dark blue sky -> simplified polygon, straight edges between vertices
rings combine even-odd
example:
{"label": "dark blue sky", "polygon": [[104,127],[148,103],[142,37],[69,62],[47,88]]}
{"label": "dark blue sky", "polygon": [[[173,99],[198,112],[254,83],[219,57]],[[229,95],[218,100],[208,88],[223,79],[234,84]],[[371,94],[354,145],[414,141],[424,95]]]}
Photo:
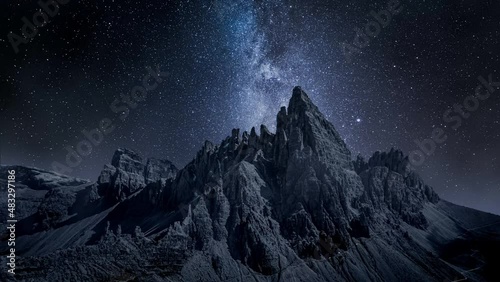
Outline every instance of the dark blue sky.
{"label": "dark blue sky", "polygon": [[[286,104],[294,85],[301,85],[343,136],[354,154],[370,155],[375,151],[397,147],[408,153],[418,149],[414,141],[429,138],[434,128],[443,128],[449,138],[417,169],[442,197],[457,203],[500,214],[500,168],[497,158],[500,152],[500,90],[479,105],[456,131],[449,127],[456,123],[443,121],[443,113],[472,94],[479,83],[477,77],[492,74],[494,79],[500,80],[499,40],[500,30],[500,4],[496,1],[400,1],[401,12],[391,16],[391,21],[348,61],[341,47],[343,43],[353,46],[357,29],[362,29],[375,18],[370,13],[388,9],[390,1],[211,1],[69,1],[29,43],[19,45],[19,53],[15,54],[7,36],[10,31],[20,34],[24,16],[31,20],[39,5],[31,1],[3,2],[0,44],[1,142],[2,162],[51,169],[54,162],[65,164],[66,146],[76,146],[84,137],[82,131],[95,129],[103,119],[109,118],[115,127],[70,174],[95,180],[103,165],[108,162],[117,146],[134,149],[144,156],[166,158],[181,166],[190,161],[205,140],[217,142],[229,135],[232,128],[247,130],[262,123],[272,128],[279,106]],[[158,67],[169,75],[122,120],[109,106],[142,82],[147,66]]]}

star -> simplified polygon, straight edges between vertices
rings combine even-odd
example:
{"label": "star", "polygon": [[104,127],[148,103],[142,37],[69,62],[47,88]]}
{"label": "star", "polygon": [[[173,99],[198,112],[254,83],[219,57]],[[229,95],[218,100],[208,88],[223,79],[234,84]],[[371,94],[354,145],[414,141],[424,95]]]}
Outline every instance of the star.
{"label": "star", "polygon": [[[337,130],[352,151],[368,158],[377,150],[401,149],[407,154],[420,148],[414,142],[429,139],[436,124],[447,131],[448,138],[418,171],[446,200],[499,213],[500,192],[496,189],[485,190],[500,182],[500,167],[496,158],[500,153],[500,99],[493,94],[484,104],[488,106],[471,114],[456,133],[442,117],[446,110],[473,93],[477,86],[477,77],[492,75],[493,82],[500,79],[498,44],[498,4],[485,11],[483,1],[469,1],[465,10],[460,1],[442,0],[406,3],[403,12],[392,16],[390,22],[349,62],[342,51],[342,42],[353,44],[358,29],[364,29],[366,23],[375,20],[370,12],[387,6],[387,0],[378,0],[372,3],[341,1],[282,1],[212,0],[207,1],[151,1],[146,5],[115,1],[95,2],[77,1],[60,9],[56,21],[40,30],[36,38],[21,46],[18,55],[11,49],[2,50],[0,111],[2,162],[50,169],[52,161],[63,161],[66,156],[65,146],[79,143],[83,130],[92,130],[101,119],[108,118],[118,127],[73,172],[74,176],[95,179],[118,147],[126,147],[154,157],[169,157],[179,168],[191,161],[206,139],[216,144],[237,128],[246,131],[264,124],[271,130],[275,129],[276,115],[281,106],[287,106],[293,87],[300,85]],[[148,98],[130,111],[126,122],[116,123],[121,120],[110,106],[113,101],[140,83],[146,66],[158,66],[169,75]],[[6,7],[4,21],[0,27],[5,47],[11,47],[6,35],[10,32],[22,32],[22,16],[32,15],[35,7],[28,1]],[[468,153],[472,147],[483,153]]]}

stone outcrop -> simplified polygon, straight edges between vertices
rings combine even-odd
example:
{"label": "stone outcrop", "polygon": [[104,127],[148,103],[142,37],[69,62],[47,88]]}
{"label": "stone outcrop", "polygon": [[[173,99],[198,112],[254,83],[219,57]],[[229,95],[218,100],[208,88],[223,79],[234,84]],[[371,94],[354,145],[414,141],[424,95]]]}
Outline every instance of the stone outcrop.
{"label": "stone outcrop", "polygon": [[115,203],[123,200],[132,194],[144,188],[148,184],[160,181],[165,181],[176,176],[178,169],[170,162],[166,160],[150,159],[144,164],[142,158],[136,153],[127,149],[119,149],[113,154],[111,165],[106,165],[100,175],[97,182],[100,195],[104,197],[109,203]]}

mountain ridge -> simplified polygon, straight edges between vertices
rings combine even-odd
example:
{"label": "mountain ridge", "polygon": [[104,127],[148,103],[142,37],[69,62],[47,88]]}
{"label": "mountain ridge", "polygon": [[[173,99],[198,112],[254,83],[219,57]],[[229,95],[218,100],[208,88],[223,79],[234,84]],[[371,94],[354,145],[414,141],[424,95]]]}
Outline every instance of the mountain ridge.
{"label": "mountain ridge", "polygon": [[[492,257],[488,250],[498,248],[500,229],[497,216],[467,210],[442,200],[409,166],[407,157],[400,151],[376,152],[366,161],[360,157],[354,159],[340,135],[301,88],[295,86],[288,107],[282,107],[276,116],[276,132],[272,133],[262,124],[259,135],[253,127],[250,132],[233,129],[230,135],[217,145],[206,141],[193,160],[180,170],[169,161],[152,159],[144,162],[140,156],[128,149],[117,149],[110,164],[105,166],[96,182],[66,183],[37,194],[29,187],[23,188],[29,208],[19,223],[19,280],[51,281],[54,277],[60,280],[97,281],[111,280],[120,281],[269,281],[294,279],[300,281],[437,281],[463,279],[482,281],[498,277],[492,269]],[[481,242],[492,242],[488,249]],[[457,244],[468,247],[449,247]]]}

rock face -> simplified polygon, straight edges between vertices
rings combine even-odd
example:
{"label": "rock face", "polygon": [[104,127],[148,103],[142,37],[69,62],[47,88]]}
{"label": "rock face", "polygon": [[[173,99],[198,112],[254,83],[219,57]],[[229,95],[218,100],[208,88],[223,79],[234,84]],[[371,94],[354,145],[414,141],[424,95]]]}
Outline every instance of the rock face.
{"label": "rock face", "polygon": [[[4,176],[8,175],[7,171],[14,170],[16,177],[16,208],[15,213],[16,219],[20,221],[24,220],[30,222],[29,227],[31,230],[33,224],[40,224],[43,219],[33,219],[35,215],[39,212],[41,206],[46,206],[46,198],[56,190],[62,187],[81,187],[89,184],[90,181],[66,176],[51,172],[35,168],[29,168],[21,166],[0,166],[0,175]],[[0,185],[4,190],[0,195],[0,204],[2,208],[0,210],[0,218],[7,219],[7,186],[6,177],[0,180]],[[5,230],[5,219],[0,224],[1,230]]]}
{"label": "rock face", "polygon": [[137,153],[124,149],[117,150],[110,165],[105,166],[96,183],[87,183],[75,186],[61,182],[41,199],[30,204],[39,208],[20,223],[26,231],[18,239],[20,257],[16,276],[18,280],[35,281],[225,281],[446,281],[466,279],[479,281],[499,278],[491,266],[495,258],[490,251],[499,248],[500,218],[476,211],[472,212],[442,200],[408,165],[408,160],[401,151],[377,152],[366,162],[361,156],[354,161],[344,141],[303,90],[296,87],[287,108],[282,107],[277,116],[275,134],[262,125],[259,132],[254,128],[248,132],[235,129],[219,144],[205,143],[192,161],[179,171],[169,161],[150,159],[145,163]]}
{"label": "rock face", "polygon": [[97,182],[99,188],[99,192],[108,202],[113,203],[123,200],[140,189],[144,188],[148,184],[160,181],[164,182],[168,179],[175,177],[178,170],[172,163],[166,160],[149,159],[145,166],[141,157],[136,153],[130,150],[124,149],[118,149],[113,156],[111,165],[106,165],[100,175]]}
{"label": "rock face", "polygon": [[424,229],[427,227],[427,221],[422,212],[425,204],[430,203],[435,204],[439,202],[439,198],[432,188],[424,183],[418,175],[409,169],[409,164],[408,157],[405,157],[401,151],[392,149],[390,152],[376,152],[369,160],[366,164],[362,159],[358,158],[354,163],[358,173],[362,180],[365,190],[356,207],[362,208],[364,216],[373,219],[378,215],[385,215],[389,213],[395,214],[405,222],[417,228]]}

